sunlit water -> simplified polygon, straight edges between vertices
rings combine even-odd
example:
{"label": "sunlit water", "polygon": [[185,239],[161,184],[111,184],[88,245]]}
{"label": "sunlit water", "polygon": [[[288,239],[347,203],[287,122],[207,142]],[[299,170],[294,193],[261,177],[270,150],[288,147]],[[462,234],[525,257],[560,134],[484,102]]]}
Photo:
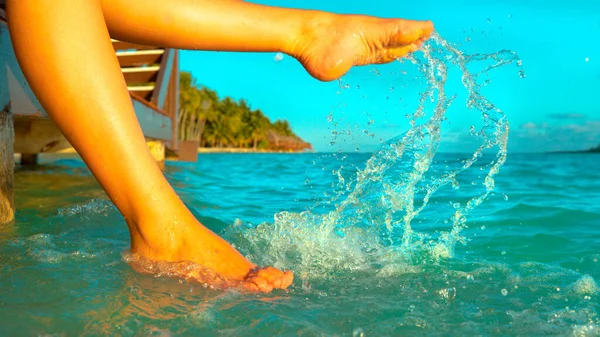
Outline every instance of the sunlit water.
{"label": "sunlit water", "polygon": [[[416,68],[427,83],[415,111],[409,115],[411,130],[383,144],[374,154],[255,154],[201,155],[197,164],[169,163],[164,174],[203,223],[226,238],[255,263],[293,270],[297,280],[289,290],[262,296],[212,290],[182,280],[137,274],[125,263],[129,238],[125,223],[80,161],[63,159],[35,169],[19,169],[16,177],[18,214],[16,222],[0,230],[0,332],[4,335],[84,334],[159,335],[241,335],[391,335],[424,334],[599,335],[600,226],[600,155],[507,154],[506,149],[508,123],[502,111],[479,92],[495,68],[513,64],[517,75],[524,76],[517,55],[506,50],[492,55],[464,55],[437,37],[407,65]],[[475,153],[452,154],[438,153],[447,108],[452,104],[463,104],[467,113],[480,115],[481,123],[472,130]],[[465,103],[444,90],[449,67],[459,68],[467,95]]]}

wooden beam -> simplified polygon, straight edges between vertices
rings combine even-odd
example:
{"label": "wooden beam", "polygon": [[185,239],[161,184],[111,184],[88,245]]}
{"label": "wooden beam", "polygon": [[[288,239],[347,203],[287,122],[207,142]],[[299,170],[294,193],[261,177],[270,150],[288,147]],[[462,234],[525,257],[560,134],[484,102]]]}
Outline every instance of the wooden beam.
{"label": "wooden beam", "polygon": [[163,48],[158,50],[150,50],[134,51],[118,52],[116,53],[119,63],[121,67],[136,67],[146,65],[156,65],[160,64],[164,53]]}
{"label": "wooden beam", "polygon": [[14,136],[12,114],[10,108],[10,104],[6,104],[0,112],[0,225],[8,223],[14,219],[14,192],[13,188],[14,180],[14,154],[13,150]]}
{"label": "wooden beam", "polygon": [[143,45],[132,43],[115,40],[112,40],[114,50],[116,51],[123,50],[138,50],[153,49],[157,49],[161,47]]}
{"label": "wooden beam", "polygon": [[154,90],[154,86],[152,85],[147,85],[143,86],[128,86],[128,91],[136,97],[144,100],[149,101],[148,99],[153,92]]}
{"label": "wooden beam", "polygon": [[15,153],[28,154],[47,153],[56,152],[72,147],[55,124],[50,119],[39,117],[29,117],[16,115],[14,118],[15,142],[14,149]]}
{"label": "wooden beam", "polygon": [[168,87],[171,76],[172,70],[172,66],[175,58],[176,50],[167,48],[161,62],[160,69],[156,83],[156,87],[149,101],[154,104],[160,108],[164,110]]}
{"label": "wooden beam", "polygon": [[144,67],[126,68],[122,69],[124,78],[128,86],[132,86],[136,85],[147,84],[151,82],[155,82],[157,79],[157,73],[160,68],[157,66],[153,66],[151,67]]}
{"label": "wooden beam", "polygon": [[166,96],[164,109],[172,121],[172,134],[173,136],[169,145],[167,146],[174,151],[178,151],[179,146],[178,131],[178,122],[179,100],[179,78],[178,51],[174,49],[174,58],[168,86],[167,96]]}
{"label": "wooden beam", "polygon": [[172,139],[172,121],[165,112],[159,109],[147,101],[138,99],[135,95],[131,95],[133,104],[139,123],[144,131],[144,135],[148,138],[167,141]]}

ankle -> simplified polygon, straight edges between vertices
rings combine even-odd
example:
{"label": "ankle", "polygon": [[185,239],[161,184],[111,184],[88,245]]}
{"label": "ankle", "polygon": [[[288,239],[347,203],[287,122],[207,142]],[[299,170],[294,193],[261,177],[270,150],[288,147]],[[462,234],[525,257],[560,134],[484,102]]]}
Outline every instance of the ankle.
{"label": "ankle", "polygon": [[158,212],[155,210],[148,210],[143,212],[133,220],[126,219],[129,228],[131,240],[131,251],[149,258],[159,258],[166,261],[176,260],[179,249],[185,245],[185,235],[182,233],[189,233],[195,229],[196,219],[192,216],[180,211],[178,207],[166,207]]}
{"label": "ankle", "polygon": [[314,41],[331,27],[334,26],[333,23],[338,15],[326,12],[309,10],[304,13],[297,32],[294,37],[290,39],[289,43],[283,48],[283,52],[297,59],[299,59],[303,57],[307,49],[311,46]]}

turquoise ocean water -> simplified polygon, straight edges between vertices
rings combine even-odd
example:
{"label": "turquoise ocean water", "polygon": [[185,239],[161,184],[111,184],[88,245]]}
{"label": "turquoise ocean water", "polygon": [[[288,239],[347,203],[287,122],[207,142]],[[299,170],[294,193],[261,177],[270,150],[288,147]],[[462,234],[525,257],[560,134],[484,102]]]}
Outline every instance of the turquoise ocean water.
{"label": "turquoise ocean water", "polygon": [[[339,228],[330,232],[303,217],[290,220],[290,216],[311,210],[311,214],[329,214],[340,201],[329,203],[339,186],[338,168],[350,180],[372,155],[366,154],[216,154],[200,156],[197,164],[168,163],[165,173],[184,200],[206,225],[227,238],[257,263],[268,263],[295,271],[296,281],[288,292],[280,291],[267,295],[208,290],[199,285],[170,278],[136,274],[123,259],[129,240],[125,223],[80,160],[62,159],[34,169],[19,168],[16,174],[18,221],[0,231],[0,335],[141,335],[362,335],[575,335],[592,336],[600,334],[600,260],[600,155],[511,154],[497,178],[495,192],[473,213],[451,255],[435,254],[437,248],[414,242],[408,245],[383,239],[376,223],[355,223],[353,231]],[[468,188],[441,188],[424,212],[414,220],[413,231],[435,238],[453,226],[443,220],[456,202],[466,199]],[[469,157],[461,154],[437,154],[432,168]],[[361,199],[362,206],[376,201]]]}
{"label": "turquoise ocean water", "polygon": [[[196,164],[168,162],[164,173],[201,222],[223,236],[254,263],[292,270],[297,277],[291,289],[266,295],[213,290],[178,279],[136,273],[127,265],[129,237],[125,222],[79,159],[60,159],[35,168],[16,169],[17,221],[0,229],[0,335],[18,335],[227,336],[247,335],[368,336],[407,335],[553,335],[600,336],[600,287],[600,156],[591,154],[507,154],[508,122],[503,112],[482,94],[494,69],[510,65],[521,78],[525,76],[517,55],[509,50],[487,55],[465,55],[436,35],[418,55],[401,66],[416,69],[420,96],[409,100],[415,109],[408,114],[409,130],[386,142],[375,153],[293,154],[202,154]],[[470,129],[469,153],[440,153],[449,106],[481,118]],[[446,80],[457,81],[465,87],[466,97],[448,91]]]}

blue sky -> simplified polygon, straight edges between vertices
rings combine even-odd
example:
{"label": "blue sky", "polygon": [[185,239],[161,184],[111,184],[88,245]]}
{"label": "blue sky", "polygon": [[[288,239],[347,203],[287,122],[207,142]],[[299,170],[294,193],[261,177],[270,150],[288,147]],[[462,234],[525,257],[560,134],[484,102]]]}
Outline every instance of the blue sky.
{"label": "blue sky", "polygon": [[[504,49],[514,50],[521,57],[527,77],[521,80],[515,67],[509,66],[490,74],[491,83],[483,92],[490,100],[505,112],[511,125],[509,152],[531,152],[588,148],[600,144],[600,21],[600,0],[545,1],[539,0],[431,0],[426,3],[391,0],[348,1],[284,0],[262,0],[253,2],[272,5],[411,19],[431,19],[441,36],[467,53],[489,53]],[[412,113],[422,86],[412,77],[409,65],[397,63],[355,68],[343,80],[351,89],[341,90],[338,82],[323,83],[311,78],[297,61],[287,56],[277,63],[273,54],[184,51],[181,55],[181,69],[191,71],[201,84],[216,90],[223,97],[244,98],[255,108],[259,108],[272,119],[287,119],[296,133],[313,144],[318,151],[356,150],[371,151],[383,141],[400,134],[408,128],[407,113]],[[459,96],[444,125],[443,149],[447,151],[469,150],[468,138],[469,125],[476,125],[480,118],[475,112],[467,110]],[[460,74],[451,72],[448,87],[451,92],[461,93]],[[345,135],[333,138],[332,131]]]}

